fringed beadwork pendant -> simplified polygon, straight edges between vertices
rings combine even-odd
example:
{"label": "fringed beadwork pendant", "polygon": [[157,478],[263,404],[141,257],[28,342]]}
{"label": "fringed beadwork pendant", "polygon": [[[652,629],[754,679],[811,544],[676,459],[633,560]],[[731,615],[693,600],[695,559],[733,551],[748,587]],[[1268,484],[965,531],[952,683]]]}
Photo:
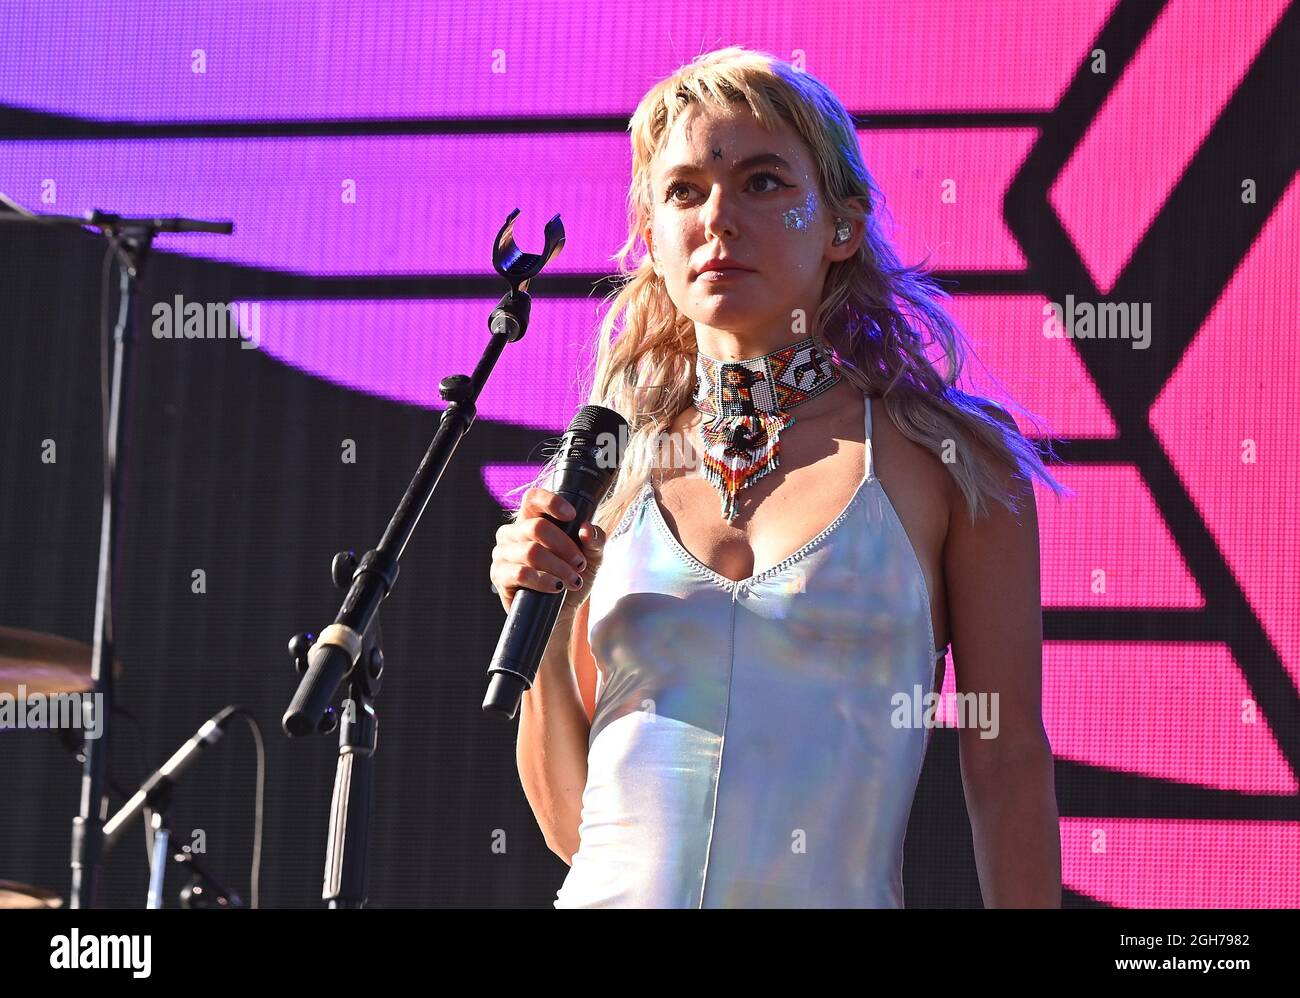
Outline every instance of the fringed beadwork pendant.
{"label": "fringed beadwork pendant", "polygon": [[697,352],[694,404],[706,417],[700,431],[705,446],[702,461],[704,477],[722,494],[722,516],[732,521],[738,513],[737,494],[780,466],[780,433],[795,422],[788,410],[814,398],[838,384],[843,379],[810,337],[760,357],[725,363]]}

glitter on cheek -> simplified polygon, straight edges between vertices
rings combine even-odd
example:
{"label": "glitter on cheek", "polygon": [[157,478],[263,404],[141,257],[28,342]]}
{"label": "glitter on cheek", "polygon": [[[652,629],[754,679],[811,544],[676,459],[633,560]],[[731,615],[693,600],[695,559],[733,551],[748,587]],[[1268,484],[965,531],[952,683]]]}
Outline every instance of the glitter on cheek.
{"label": "glitter on cheek", "polygon": [[815,194],[810,191],[803,206],[790,209],[783,214],[783,221],[786,229],[803,230],[807,229],[809,222],[816,211],[817,201]]}

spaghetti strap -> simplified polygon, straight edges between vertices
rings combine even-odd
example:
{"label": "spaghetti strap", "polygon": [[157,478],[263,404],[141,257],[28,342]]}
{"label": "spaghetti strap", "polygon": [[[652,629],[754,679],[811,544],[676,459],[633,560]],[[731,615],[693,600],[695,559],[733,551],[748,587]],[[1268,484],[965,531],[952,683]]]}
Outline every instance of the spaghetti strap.
{"label": "spaghetti strap", "polygon": [[864,394],[864,407],[865,411],[864,422],[865,431],[864,436],[864,472],[862,484],[874,478],[873,440],[872,409],[872,397]]}

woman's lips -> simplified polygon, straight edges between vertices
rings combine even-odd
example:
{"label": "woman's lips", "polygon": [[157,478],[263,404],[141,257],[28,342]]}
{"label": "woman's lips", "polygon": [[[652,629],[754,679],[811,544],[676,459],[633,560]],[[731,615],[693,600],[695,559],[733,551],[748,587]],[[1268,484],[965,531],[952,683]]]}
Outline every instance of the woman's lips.
{"label": "woman's lips", "polygon": [[711,283],[715,282],[724,281],[747,275],[753,273],[753,271],[734,267],[704,271],[700,273],[697,279],[707,281]]}

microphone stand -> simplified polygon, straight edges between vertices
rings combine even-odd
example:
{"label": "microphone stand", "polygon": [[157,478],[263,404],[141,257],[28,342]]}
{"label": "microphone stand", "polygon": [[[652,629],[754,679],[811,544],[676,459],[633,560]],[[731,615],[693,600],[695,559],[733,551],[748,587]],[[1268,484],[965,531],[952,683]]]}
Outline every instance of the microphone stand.
{"label": "microphone stand", "polygon": [[245,903],[238,893],[224,886],[198,859],[194,853],[183,850],[174,854],[173,858],[177,864],[189,867],[191,872],[190,880],[180,893],[181,907],[187,909],[219,909],[246,908]]}
{"label": "microphone stand", "polygon": [[146,910],[162,909],[166,871],[169,859],[190,867],[192,874],[191,879],[181,894],[181,907],[243,907],[243,901],[238,894],[222,886],[208,870],[202,866],[188,845],[172,854],[170,846],[174,834],[169,814],[172,804],[172,784],[166,784],[157,795],[150,811],[148,825],[152,832],[152,848],[150,874],[146,903]]}
{"label": "microphone stand", "polygon": [[147,895],[146,909],[161,909],[163,889],[172,831],[168,814],[171,805],[172,787],[168,785],[156,803],[156,807],[151,814],[150,822],[153,838],[151,871]]}
{"label": "microphone stand", "polygon": [[[103,847],[103,826],[107,816],[108,799],[104,789],[113,701],[114,679],[111,666],[114,656],[112,572],[119,540],[122,469],[125,464],[127,431],[123,403],[129,367],[129,355],[140,272],[158,232],[202,232],[231,234],[234,223],[171,217],[132,218],[91,209],[83,216],[34,214],[0,194],[0,200],[16,214],[0,214],[0,222],[98,229],[115,253],[119,268],[119,312],[113,335],[112,373],[109,384],[108,421],[104,442],[105,474],[102,504],[92,663],[93,697],[88,705],[83,699],[83,712],[101,711],[101,718],[83,717],[83,730],[99,721],[100,738],[86,739],[79,813],[73,822],[70,908],[94,907]],[[107,320],[109,302],[103,303]]]}
{"label": "microphone stand", "polygon": [[322,897],[331,909],[365,907],[367,890],[367,856],[372,794],[372,770],[378,725],[375,703],[382,681],[383,661],[377,617],[379,605],[391,592],[397,578],[400,558],[454,451],[476,417],[476,400],[506,345],[522,338],[529,324],[531,300],[526,287],[564,245],[564,228],[558,213],[546,225],[544,253],[525,254],[516,247],[512,228],[520,210],[515,208],[497,234],[493,255],[493,266],[510,287],[487,318],[491,336],[472,375],[454,374],[440,381],[439,393],[447,403],[433,439],[377,545],[357,561],[352,551],[339,552],[332,562],[333,581],[348,592],[334,621],[317,638],[308,632],[293,636],[288,646],[301,678],[281,725],[290,738],[332,730],[338,715],[330,705],[343,679],[349,680],[339,732],[339,749],[330,818]]}

